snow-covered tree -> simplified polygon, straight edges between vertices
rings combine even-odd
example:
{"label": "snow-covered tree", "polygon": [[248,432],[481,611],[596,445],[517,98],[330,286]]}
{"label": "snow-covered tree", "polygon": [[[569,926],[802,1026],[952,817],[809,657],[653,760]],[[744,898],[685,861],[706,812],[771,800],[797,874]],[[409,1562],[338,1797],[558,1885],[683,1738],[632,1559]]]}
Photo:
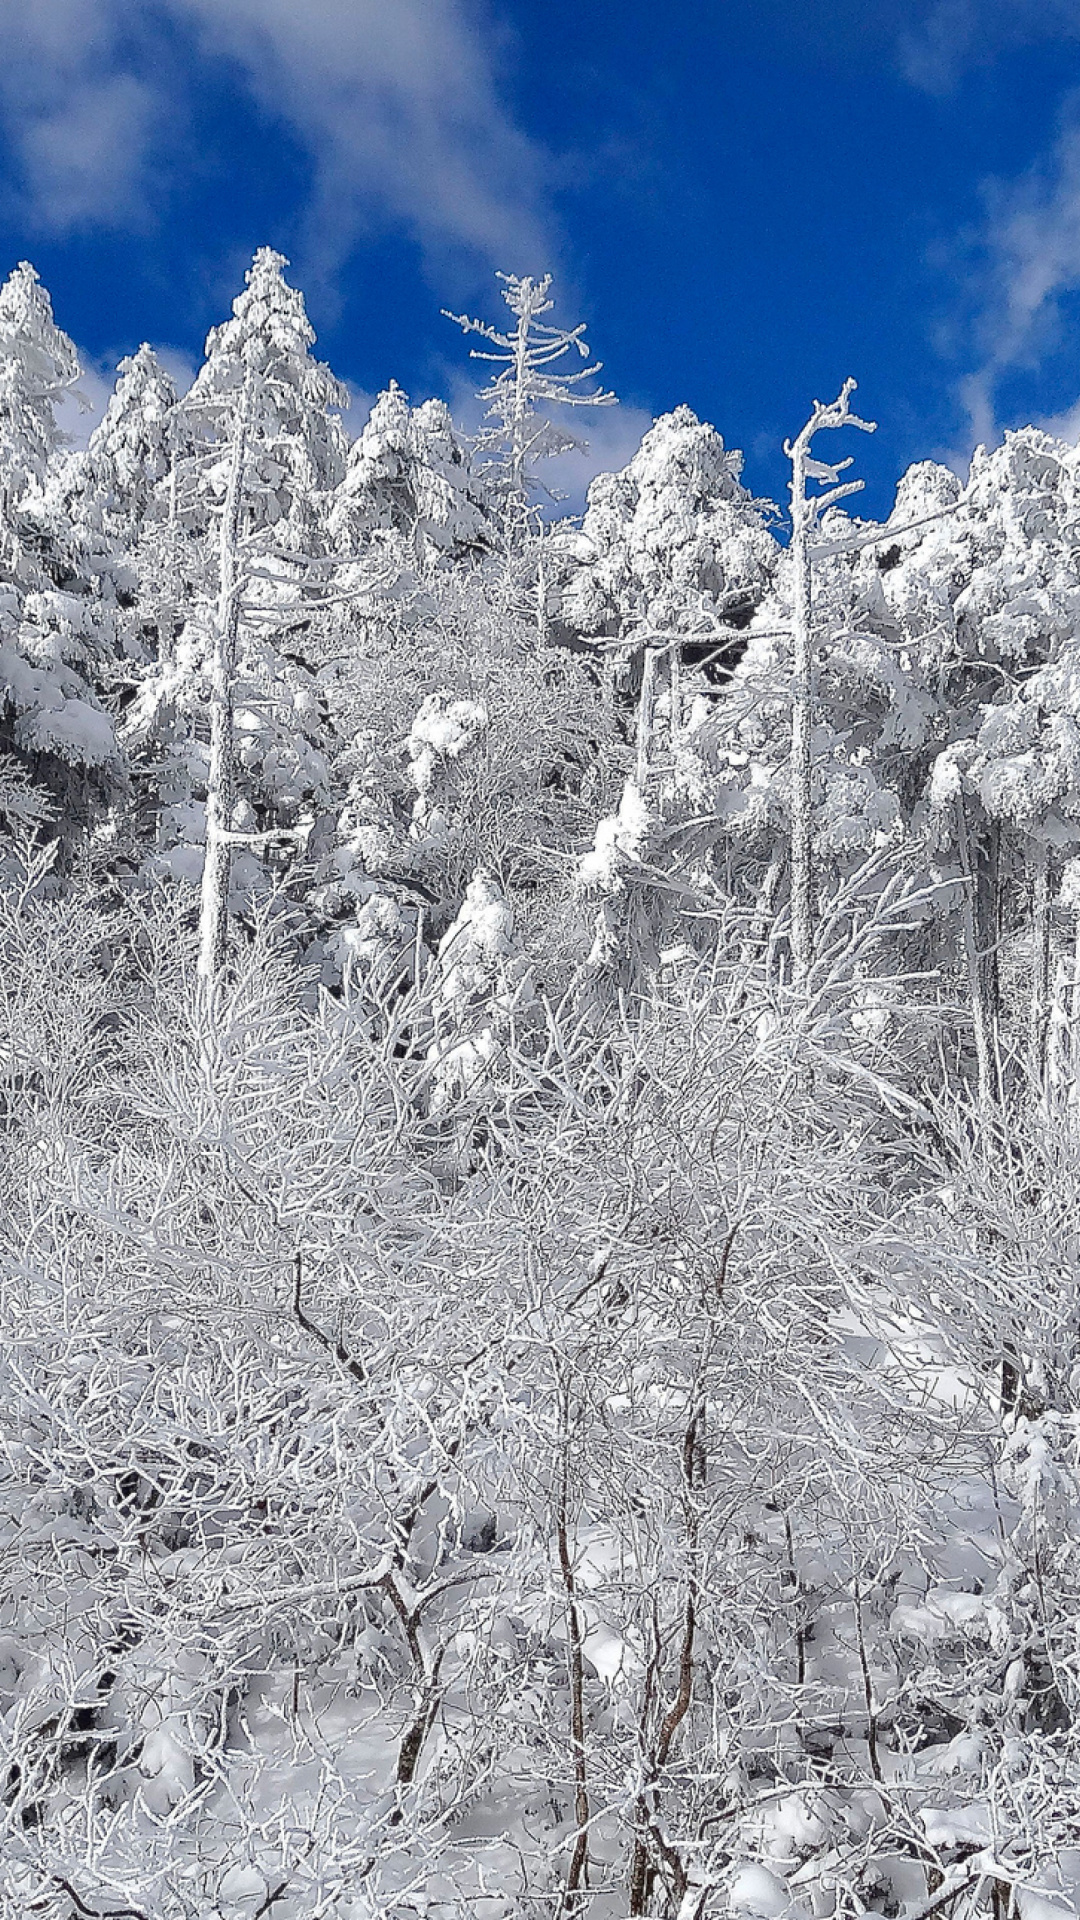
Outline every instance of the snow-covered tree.
{"label": "snow-covered tree", "polygon": [[535,462],[584,445],[550,410],[615,404],[615,394],[600,390],[586,391],[581,385],[603,369],[599,361],[572,373],[552,370],[569,354],[587,360],[590,351],[584,340],[585,322],[573,328],[550,325],[540,317],[554,309],[551,274],[538,279],[499,273],[505,299],[515,323],[504,331],[491,324],[462,315],[446,314],[468,334],[477,334],[490,344],[487,348],[471,348],[470,357],[500,367],[478,395],[493,426],[480,434],[478,446],[491,457],[502,480],[506,539],[512,548],[520,546],[529,525],[529,510],[537,485]]}
{"label": "snow-covered tree", "polygon": [[[838,474],[851,464],[850,458],[832,466],[815,459],[810,449],[818,431],[851,425],[870,432],[874,427],[851,412],[849,399],[856,383],[849,378],[835,402],[827,406],[816,401],[810,418],[793,442],[785,442],[785,452],[791,459],[792,568],[794,585],[791,768],[791,939],[795,984],[806,984],[813,955],[812,781],[812,717],[814,665],[812,540],[827,509],[863,487],[861,480],[837,484]],[[812,497],[806,494],[810,478],[826,484],[826,492]]]}
{"label": "snow-covered tree", "polygon": [[775,571],[779,550],[767,527],[773,510],[753,497],[741,482],[742,454],[727,448],[720,433],[683,406],[655,421],[625,470],[601,475],[591,482],[581,531],[553,538],[550,594],[553,632],[584,639],[617,637],[632,642],[643,634],[686,637],[684,651],[721,668],[740,631],[764,596]]}
{"label": "snow-covered tree", "polygon": [[400,387],[393,383],[378,398],[349,454],[347,470],[334,499],[329,520],[334,539],[342,553],[360,552],[373,535],[397,534],[412,565],[448,558],[457,560],[491,551],[500,532],[488,491],[473,471],[471,458],[444,402],[432,399],[413,409]]}
{"label": "snow-covered tree", "polygon": [[[490,538],[489,499],[443,408],[386,392],[348,462],[299,297],[262,253],[186,408],[146,348],[132,358],[85,453],[64,453],[40,361],[48,303],[31,275],[16,276],[4,351],[25,376],[0,485],[0,1263],[0,1910],[150,1920],[621,1920],[1060,1920],[1080,1908],[1076,1815],[1080,1757],[1080,1259],[1080,453],[1033,428],[976,457],[967,482],[931,461],[909,470],[883,523],[846,514],[806,432],[793,446],[796,538],[785,550],[718,434],[682,407],[658,421],[625,471],[594,483],[586,517],[508,555]],[[208,880],[200,957],[190,895],[154,875]],[[123,791],[113,717],[132,756],[131,805],[93,814]],[[222,965],[227,912],[245,907],[245,932]],[[796,931],[809,857],[809,942]],[[74,360],[51,341],[57,391]]]}
{"label": "snow-covered tree", "polygon": [[[175,646],[151,664],[127,721],[128,737],[146,756],[163,750],[166,764],[158,776],[169,795],[158,865],[202,880],[203,968],[209,978],[220,972],[233,876],[243,891],[267,886],[267,874],[251,849],[279,833],[287,845],[303,804],[319,801],[327,770],[318,743],[320,712],[313,671],[285,641],[311,624],[312,581],[326,585],[317,565],[326,552],[329,499],[344,473],[346,441],[334,409],[346,404],[346,391],[309,352],[315,338],[300,295],[283,280],[284,257],[264,248],[256,256],[230,320],[210,332],[203,368],[177,411],[194,444],[177,481],[178,500],[169,517],[207,539],[203,582]],[[246,849],[234,875],[232,849],[237,835]]]}
{"label": "snow-covered tree", "polygon": [[58,473],[54,491],[74,516],[96,523],[132,548],[147,512],[168,513],[170,485],[186,452],[175,383],[152,349],[145,344],[118,364],[116,385],[84,451],[71,455]]}
{"label": "snow-covered tree", "polygon": [[66,517],[54,518],[48,493],[49,464],[60,449],[55,407],[77,380],[80,365],[73,343],[54,323],[50,300],[32,267],[23,262],[0,290],[0,686],[0,748],[23,755],[32,773],[56,793],[68,828],[85,825],[95,805],[120,791],[123,765],[112,722],[100,699],[115,651],[115,596],[101,589],[108,562],[101,552],[84,555]]}
{"label": "snow-covered tree", "polygon": [[347,444],[337,411],[348,404],[347,389],[310,353],[316,339],[301,294],[284,280],[285,257],[262,247],[245,275],[245,289],[233,303],[233,316],[208,334],[204,362],[184,402],[184,412],[202,436],[207,455],[182,493],[181,511],[194,512],[196,502],[221,503],[228,486],[229,453],[237,426],[247,404],[249,445],[245,473],[243,531],[276,527],[278,544],[311,538],[328,495],[344,476]]}
{"label": "snow-covered tree", "polygon": [[532,970],[515,937],[513,909],[493,875],[480,869],[471,880],[459,913],[441,941],[428,984],[434,1035],[427,1055],[432,1077],[431,1110],[437,1116],[458,1114],[491,1090],[498,1077],[500,1051],[514,1043],[513,1029],[528,1013],[535,997]]}
{"label": "snow-covered tree", "polygon": [[77,352],[71,340],[55,325],[50,298],[31,265],[22,261],[0,289],[0,494],[5,518],[33,482],[41,483],[57,443],[56,406],[77,382],[80,370]]}

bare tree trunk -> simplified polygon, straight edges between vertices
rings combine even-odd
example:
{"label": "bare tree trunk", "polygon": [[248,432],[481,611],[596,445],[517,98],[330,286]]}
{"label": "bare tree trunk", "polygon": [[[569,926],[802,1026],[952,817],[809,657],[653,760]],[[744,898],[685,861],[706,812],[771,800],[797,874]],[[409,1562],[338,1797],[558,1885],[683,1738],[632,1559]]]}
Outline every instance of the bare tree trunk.
{"label": "bare tree trunk", "polygon": [[560,1572],[565,1595],[568,1638],[567,1644],[571,1713],[571,1742],[573,1761],[576,1825],[573,1850],[567,1873],[565,1892],[566,1903],[573,1908],[583,1887],[588,1885],[590,1804],[589,1800],[585,1735],[583,1624],[578,1604],[574,1568],[569,1539],[569,1508],[570,1402],[568,1381],[564,1379],[561,1386],[563,1425],[558,1507],[556,1514],[557,1544]]}
{"label": "bare tree trunk", "polygon": [[979,949],[975,893],[976,879],[972,861],[966,811],[962,794],[958,794],[956,800],[957,836],[963,883],[963,902],[962,913],[965,956],[972,1010],[980,1105],[991,1105],[997,1095],[996,1060],[990,1012],[987,1003],[985,970]]}
{"label": "bare tree trunk", "polygon": [[639,789],[643,794],[648,778],[652,739],[658,654],[657,650],[646,642],[643,649],[642,678],[638,710],[636,776]]}
{"label": "bare tree trunk", "polygon": [[1067,989],[1066,1007],[1067,1031],[1067,1071],[1069,1083],[1068,1103],[1074,1114],[1080,1105],[1080,910],[1076,914],[1070,983]]}
{"label": "bare tree trunk", "polygon": [[810,536],[814,520],[801,497],[805,492],[805,464],[796,455],[795,474],[792,485],[794,525],[792,551],[794,576],[791,780],[791,938],[794,982],[797,987],[804,985],[811,966],[813,946],[812,898],[812,770],[811,747],[812,694],[812,583]]}
{"label": "bare tree trunk", "polygon": [[751,971],[765,950],[770,928],[775,916],[776,901],[787,860],[786,850],[782,847],[773,854],[762,881],[754,911],[747,934],[741,943],[737,975],[728,1003],[728,1014],[738,1013],[746,1002]]}
{"label": "bare tree trunk", "polygon": [[542,545],[537,559],[536,594],[535,606],[537,642],[539,647],[546,648],[548,644],[547,589],[547,580]]}
{"label": "bare tree trunk", "polygon": [[[676,1735],[691,1706],[695,1673],[696,1599],[700,1576],[699,1553],[699,1501],[707,1480],[706,1401],[697,1395],[683,1439],[682,1464],[684,1487],[687,1571],[676,1695],[664,1715],[650,1748],[646,1743],[652,1712],[662,1682],[663,1644],[654,1600],[652,1655],[647,1672],[641,1719],[643,1742],[643,1783],[634,1808],[635,1835],[629,1874],[628,1903],[631,1920],[641,1920],[649,1901],[651,1879],[650,1846],[670,1871],[673,1903],[680,1908],[688,1887],[684,1861],[664,1835],[657,1798],[657,1784],[667,1764]],[[734,1237],[734,1227],[727,1242],[728,1253]]]}
{"label": "bare tree trunk", "polygon": [[812,783],[811,737],[814,665],[812,622],[812,538],[824,510],[863,488],[861,480],[829,485],[823,494],[809,499],[806,489],[809,478],[835,483],[851,459],[830,467],[811,456],[811,444],[818,430],[851,426],[874,432],[874,425],[851,413],[850,397],[857,383],[849,378],[836,401],[826,406],[815,400],[811,416],[793,443],[786,441],[783,449],[792,462],[790,489],[792,523],[793,607],[793,668],[791,758],[791,942],[794,985],[804,988],[813,958]]}
{"label": "bare tree trunk", "polygon": [[1046,1087],[1060,1099],[1069,1083],[1069,1009],[1071,978],[1070,964],[1064,955],[1059,954],[1055,964],[1047,1026]]}
{"label": "bare tree trunk", "polygon": [[682,716],[682,663],[679,643],[676,641],[668,650],[669,689],[669,729],[672,754],[676,755],[681,736]]}
{"label": "bare tree trunk", "polygon": [[231,861],[230,844],[235,798],[235,754],[233,697],[240,612],[238,555],[243,496],[244,473],[252,396],[250,378],[246,381],[232,451],[228,483],[219,533],[219,587],[210,678],[210,749],[206,809],[206,841],[201,890],[198,974],[207,984],[215,983],[224,969],[227,942],[229,880]]}
{"label": "bare tree trunk", "polygon": [[1029,868],[1031,876],[1032,911],[1032,972],[1029,1011],[1029,1042],[1032,1076],[1040,1092],[1045,1086],[1047,1062],[1047,1043],[1050,1003],[1049,989],[1050,969],[1050,911],[1049,850],[1045,841],[1039,840],[1029,849]]}

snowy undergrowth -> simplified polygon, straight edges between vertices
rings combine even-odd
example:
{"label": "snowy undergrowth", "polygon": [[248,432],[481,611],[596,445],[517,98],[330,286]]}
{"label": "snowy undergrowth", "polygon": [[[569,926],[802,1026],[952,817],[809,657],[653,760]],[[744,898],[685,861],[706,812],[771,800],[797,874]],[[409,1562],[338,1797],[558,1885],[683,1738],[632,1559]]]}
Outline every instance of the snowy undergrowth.
{"label": "snowy undergrowth", "polygon": [[[423,1055],[398,1057],[361,1009],[299,983],[263,937],[248,952],[213,1024],[185,971],[172,910],[137,915],[46,893],[4,921],[6,1017],[22,1048],[5,1093],[0,1520],[8,1563],[0,1631],[4,1785],[0,1885],[8,1910],[185,1916],[549,1913],[569,1899],[602,1917],[703,1900],[736,1915],[914,1914],[1014,1897],[1029,1920],[1073,1910],[1078,1432],[1068,1378],[1002,1416],[1001,1367],[1019,1333],[993,1276],[1002,1241],[960,1254],[982,1166],[954,1151],[956,1258],[945,1266],[939,1174],[879,1101],[883,1041],[867,1040],[867,1079],[752,997],[733,1017],[731,981],[691,974],[638,1017],[573,1028],[554,1014],[501,1041],[497,1071],[439,1120]],[[1064,1205],[1043,1236],[1071,1231]]]}

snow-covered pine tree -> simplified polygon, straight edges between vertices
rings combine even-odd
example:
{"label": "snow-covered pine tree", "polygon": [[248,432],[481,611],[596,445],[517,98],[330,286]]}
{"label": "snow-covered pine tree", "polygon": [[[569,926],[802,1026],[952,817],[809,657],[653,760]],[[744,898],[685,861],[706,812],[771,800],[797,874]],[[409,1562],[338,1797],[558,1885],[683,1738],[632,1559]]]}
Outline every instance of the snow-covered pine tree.
{"label": "snow-covered pine tree", "polygon": [[488,489],[473,470],[471,456],[444,402],[432,399],[413,409],[402,389],[394,382],[380,395],[349,453],[347,471],[335,495],[329,520],[335,543],[343,554],[358,554],[374,537],[388,546],[384,561],[391,566],[395,559],[389,535],[401,542],[402,564],[422,568],[437,560],[461,560],[489,553],[497,543],[500,529]]}
{"label": "snow-covered pine tree", "polygon": [[617,811],[601,822],[580,870],[580,885],[601,904],[594,960],[627,981],[663,946],[662,927],[681,912],[678,888],[653,890],[644,868],[677,869],[680,885],[696,876],[680,903],[688,905],[725,836],[725,791],[706,772],[698,736],[714,712],[716,686],[729,678],[747,643],[749,624],[769,592],[781,552],[768,527],[775,509],[753,497],[741,482],[742,454],[727,448],[716,429],[682,406],[655,422],[625,470],[593,480],[581,533],[556,531],[551,540],[551,637],[614,663],[615,690],[636,718],[638,770]]}
{"label": "snow-covered pine tree", "polygon": [[80,370],[74,343],[55,324],[50,298],[33,267],[25,260],[16,267],[0,291],[0,500],[6,515],[34,482],[41,484],[58,443],[55,409],[61,399],[76,386]]}
{"label": "snow-covered pine tree", "polygon": [[183,411],[203,441],[203,456],[182,492],[181,511],[191,512],[197,500],[214,510],[227,490],[230,452],[250,378],[251,413],[244,487],[243,534],[275,526],[279,546],[298,541],[298,551],[308,551],[330,493],[344,477],[348,442],[336,410],[348,405],[348,392],[327,366],[311,357],[316,335],[307,316],[303,295],[284,281],[285,256],[262,247],[245,275],[245,289],[233,303],[233,316],[208,334],[204,363],[183,403]]}
{"label": "snow-covered pine tree", "polygon": [[100,593],[111,603],[119,640],[113,707],[123,714],[146,672],[156,672],[162,652],[169,655],[201,576],[199,545],[176,523],[175,506],[177,466],[190,450],[190,438],[178,409],[175,384],[151,348],[145,345],[119,365],[115,389],[86,447],[56,461],[42,490],[38,514],[75,574],[100,581]]}
{"label": "snow-covered pine tree", "polygon": [[0,290],[0,750],[22,755],[32,777],[45,785],[57,799],[62,833],[84,825],[96,805],[116,795],[122,782],[122,761],[111,719],[100,698],[115,650],[115,595],[103,583],[109,567],[99,551],[85,564],[68,514],[55,512],[48,485],[60,445],[55,408],[79,377],[76,347],[54,322],[50,299],[32,267],[23,262]]}
{"label": "snow-covered pine tree", "polygon": [[618,638],[633,646],[644,633],[685,638],[686,664],[724,670],[724,652],[738,648],[737,636],[765,595],[774,573],[780,552],[768,528],[775,511],[768,502],[755,500],[742,482],[743,454],[726,446],[719,432],[683,405],[656,420],[624,470],[599,475],[590,483],[582,529],[555,533],[550,542],[552,634],[575,641]]}
{"label": "snow-covered pine tree", "polygon": [[989,663],[996,667],[996,684],[984,685],[974,736],[956,740],[949,757],[961,778],[962,799],[979,840],[989,840],[994,874],[992,909],[984,939],[1003,947],[1003,963],[1015,976],[1017,939],[1026,949],[1022,964],[1028,983],[1029,1070],[1038,1085],[1045,1075],[1051,1007],[1051,912],[1055,873],[1080,847],[1080,569],[1070,535],[1080,504],[1080,461],[1076,450],[1036,429],[1007,435],[1004,445],[988,458],[976,458],[965,500],[975,536],[972,576],[960,598],[970,648],[976,646],[984,677]]}
{"label": "snow-covered pine tree", "polygon": [[1002,969],[1028,976],[1035,1057],[1043,1053],[1046,1011],[1045,940],[1031,940],[1031,907],[1046,932],[1043,850],[1054,860],[1070,851],[1069,804],[1067,658],[1076,626],[1077,571],[1069,530],[1076,513],[1076,462],[1072,450],[1032,429],[1012,434],[991,454],[977,453],[966,487],[944,467],[919,462],[899,482],[895,510],[882,529],[836,517],[836,552],[818,561],[819,593],[829,599],[831,639],[822,652],[819,698],[833,712],[842,696],[852,703],[851,744],[895,795],[909,834],[909,855],[938,896],[917,963],[961,974],[971,1000],[980,1082],[988,1099],[996,1089],[998,1053],[1022,1042],[1019,1028],[1002,1032]]}
{"label": "snow-covered pine tree", "polygon": [[113,393],[84,450],[71,454],[59,470],[52,490],[73,517],[105,529],[132,551],[145,516],[168,513],[169,484],[184,452],[175,383],[150,346],[143,343],[135,354],[120,361]]}
{"label": "snow-covered pine tree", "polygon": [[[202,971],[209,978],[221,970],[232,874],[242,892],[267,885],[266,867],[254,857],[255,846],[295,837],[299,811],[322,795],[327,769],[319,743],[320,707],[312,663],[298,650],[296,637],[307,632],[326,581],[328,502],[345,471],[345,436],[335,410],[347,404],[347,391],[310,352],[315,338],[300,293],[286,284],[282,255],[265,248],[257,253],[230,320],[210,332],[204,365],[177,411],[194,447],[178,471],[176,517],[204,547],[203,584],[172,656],[163,658],[142,686],[128,723],[132,740],[147,757],[164,750],[163,784],[169,800],[163,817],[159,865],[181,875],[202,874]],[[232,846],[242,844],[234,872]]]}

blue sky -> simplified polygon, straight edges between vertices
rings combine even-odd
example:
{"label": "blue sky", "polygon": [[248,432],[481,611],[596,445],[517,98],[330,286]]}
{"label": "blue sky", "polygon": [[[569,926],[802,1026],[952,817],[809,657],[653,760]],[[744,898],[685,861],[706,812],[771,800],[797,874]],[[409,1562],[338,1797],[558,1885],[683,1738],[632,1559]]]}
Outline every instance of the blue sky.
{"label": "blue sky", "polygon": [[592,417],[593,464],[622,464],[650,416],[685,400],[746,452],[748,483],[778,498],[786,475],[779,442],[851,372],[878,435],[853,447],[872,511],[885,511],[902,467],[929,454],[962,462],[976,441],[1032,419],[1080,434],[1080,0],[611,0],[560,8],[498,0],[0,0],[0,259],[31,258],[52,292],[57,316],[95,367],[107,369],[145,338],[190,364],[237,290],[254,247],[268,242],[289,254],[330,364],[363,395],[396,377],[416,400],[438,392],[462,404],[470,383],[466,342],[439,314],[444,305],[499,317],[494,269],[555,272],[561,317],[583,320],[623,406]]}

